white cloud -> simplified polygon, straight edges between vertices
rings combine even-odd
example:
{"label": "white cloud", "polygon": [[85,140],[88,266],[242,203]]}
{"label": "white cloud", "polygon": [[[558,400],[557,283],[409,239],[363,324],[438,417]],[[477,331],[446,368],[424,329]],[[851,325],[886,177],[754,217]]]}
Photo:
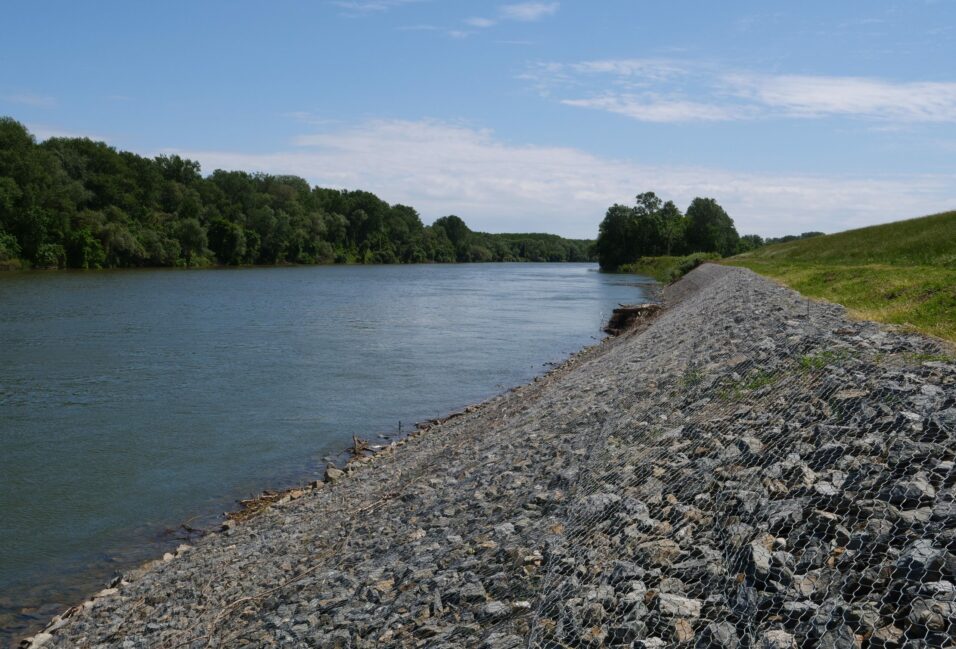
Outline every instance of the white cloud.
{"label": "white cloud", "polygon": [[2,96],[2,99],[8,102],[24,105],[36,108],[53,108],[58,104],[54,97],[35,94],[28,92],[22,92]]}
{"label": "white cloud", "polygon": [[740,97],[792,116],[805,117],[818,117],[832,115],[862,116],[900,122],[956,122],[956,82],[907,82],[897,83],[868,78],[789,75],[776,76],[732,74],[725,76],[726,82]]}
{"label": "white cloud", "polygon": [[625,95],[610,95],[586,99],[565,99],[560,102],[565,105],[597,109],[623,115],[640,121],[662,123],[700,121],[725,121],[747,117],[748,110],[701,103],[673,98],[660,99],[652,96]]}
{"label": "white cloud", "polygon": [[464,22],[470,26],[478,28],[486,28],[494,26],[497,22],[494,20],[482,17],[473,17],[465,20]]}
{"label": "white cloud", "polygon": [[456,213],[477,229],[493,231],[547,231],[575,237],[594,237],[607,206],[615,202],[630,203],[637,192],[651,190],[685,207],[694,196],[712,196],[728,209],[741,232],[777,235],[814,230],[833,231],[940,211],[956,204],[956,176],[942,175],[851,176],[753,173],[694,167],[666,167],[601,157],[575,148],[513,144],[498,140],[492,132],[453,122],[376,120],[333,131],[301,135],[290,149],[267,154],[220,151],[174,151],[201,162],[206,173],[218,168],[298,174],[321,186],[371,190],[389,202],[416,206],[427,223],[444,214]]}
{"label": "white cloud", "polygon": [[871,78],[812,75],[774,75],[724,71],[709,64],[661,59],[606,59],[572,63],[540,62],[530,64],[520,77],[532,82],[538,91],[547,96],[561,92],[561,101],[567,105],[599,109],[627,116],[640,121],[707,121],[782,117],[797,118],[851,117],[896,124],[956,122],[956,82],[897,82]]}
{"label": "white cloud", "polygon": [[338,7],[348,14],[357,15],[385,12],[395,7],[424,1],[426,0],[335,0],[332,4]]}
{"label": "white cloud", "polygon": [[559,2],[523,2],[521,3],[503,5],[499,7],[499,11],[503,18],[511,20],[530,22],[539,20],[547,16],[552,15],[557,12],[559,6]]}
{"label": "white cloud", "polygon": [[38,141],[43,141],[53,137],[74,138],[88,138],[95,141],[108,141],[110,138],[91,133],[75,131],[55,126],[43,124],[27,123],[26,126]]}

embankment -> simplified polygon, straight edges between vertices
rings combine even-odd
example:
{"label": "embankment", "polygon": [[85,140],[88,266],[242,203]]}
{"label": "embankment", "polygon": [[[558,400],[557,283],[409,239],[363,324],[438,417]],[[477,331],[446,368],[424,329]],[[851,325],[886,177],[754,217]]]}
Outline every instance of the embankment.
{"label": "embankment", "polygon": [[951,646],[956,624],[956,366],[934,340],[848,320],[840,307],[808,301],[744,269],[704,265],[665,291],[665,307],[654,320],[578,355],[561,369],[351,467],[347,475],[269,508],[259,515],[141,569],[52,625],[36,642],[46,647],[644,647]]}

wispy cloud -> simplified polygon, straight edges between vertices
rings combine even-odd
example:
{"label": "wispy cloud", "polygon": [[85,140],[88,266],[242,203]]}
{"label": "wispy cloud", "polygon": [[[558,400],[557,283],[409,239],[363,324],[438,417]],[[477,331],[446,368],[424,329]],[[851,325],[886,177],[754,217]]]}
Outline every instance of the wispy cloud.
{"label": "wispy cloud", "polygon": [[8,102],[38,108],[53,108],[58,104],[54,97],[36,94],[28,92],[21,92],[4,95],[2,99]]}
{"label": "wispy cloud", "polygon": [[802,117],[818,117],[834,115],[863,116],[892,121],[911,122],[956,122],[956,82],[893,82],[868,78],[788,75],[777,76],[732,74],[724,77],[727,84],[738,96],[787,115]]}
{"label": "wispy cloud", "polygon": [[500,15],[505,19],[529,22],[540,20],[545,17],[556,13],[559,8],[559,2],[523,2],[521,3],[502,5],[499,9]]}
{"label": "wispy cloud", "polygon": [[741,172],[715,168],[658,166],[597,156],[577,148],[512,144],[501,141],[490,131],[455,122],[376,120],[297,137],[290,148],[267,154],[220,151],[175,151],[202,162],[205,171],[221,168],[297,174],[323,186],[371,189],[388,201],[416,205],[426,222],[450,212],[460,215],[476,228],[494,231],[542,230],[580,237],[593,237],[608,204],[632,201],[634,193],[651,189],[686,206],[694,196],[713,196],[728,209],[741,231],[775,235],[812,230],[833,231],[943,210],[956,203],[956,178],[952,175],[846,176]]}
{"label": "wispy cloud", "polygon": [[336,0],[331,3],[341,9],[345,13],[352,15],[359,15],[384,12],[396,7],[426,1],[428,0]]}
{"label": "wispy cloud", "polygon": [[624,95],[610,95],[586,99],[565,99],[560,102],[565,105],[597,109],[626,116],[639,121],[663,123],[672,122],[713,121],[724,121],[746,118],[748,111],[728,106],[722,106],[677,99],[657,99],[652,96]]}
{"label": "wispy cloud", "polygon": [[477,28],[488,28],[494,26],[498,22],[492,19],[481,17],[474,17],[464,20],[465,24]]}
{"label": "wispy cloud", "polygon": [[[470,17],[463,20],[464,24],[475,29],[488,29],[506,21],[533,22],[555,13],[559,7],[559,3],[555,2],[548,3],[534,2],[502,5],[498,7],[496,17],[492,18],[481,16]],[[450,30],[448,34],[457,38],[463,38],[471,35],[474,31]]]}
{"label": "wispy cloud", "polygon": [[956,122],[956,82],[900,82],[871,78],[812,75],[773,75],[723,70],[710,64],[656,59],[610,59],[570,63],[538,62],[530,65],[521,77],[532,82],[543,95],[562,94],[560,101],[566,105],[590,108],[624,115],[640,121],[661,122],[711,121],[768,118],[800,118],[855,117],[890,123]]}
{"label": "wispy cloud", "polygon": [[27,123],[26,125],[39,142],[55,137],[70,138],[87,138],[97,141],[107,141],[114,138],[109,138],[94,133],[77,131],[60,127],[43,124],[31,123]]}

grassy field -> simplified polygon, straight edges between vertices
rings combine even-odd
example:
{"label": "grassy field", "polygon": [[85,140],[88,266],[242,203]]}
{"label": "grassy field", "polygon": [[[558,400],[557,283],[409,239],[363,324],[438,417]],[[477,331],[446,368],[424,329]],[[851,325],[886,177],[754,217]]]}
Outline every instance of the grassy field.
{"label": "grassy field", "polygon": [[663,283],[675,281],[691,270],[705,261],[717,260],[719,255],[708,253],[695,253],[687,256],[670,256],[644,257],[633,263],[622,265],[617,272],[638,274],[651,277]]}
{"label": "grassy field", "polygon": [[746,267],[780,282],[808,296],[820,298],[843,304],[857,317],[912,327],[925,333],[956,342],[956,211],[769,246],[724,260],[723,263]]}

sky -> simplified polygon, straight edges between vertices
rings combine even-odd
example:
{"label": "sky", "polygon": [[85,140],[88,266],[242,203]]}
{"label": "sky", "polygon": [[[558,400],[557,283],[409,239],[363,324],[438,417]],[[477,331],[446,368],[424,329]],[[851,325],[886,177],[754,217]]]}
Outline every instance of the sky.
{"label": "sky", "polygon": [[729,212],[740,232],[776,236],[814,230],[829,232],[956,209],[956,0],[775,1],[585,0],[498,2],[451,0],[223,0],[146,2],[6,0],[0,29],[0,113],[22,121],[40,140],[53,136],[86,136],[145,155],[177,153],[199,161],[205,174],[218,168],[300,175],[318,186],[370,190],[388,202],[413,205],[426,223],[453,212],[477,230],[549,232],[592,239],[608,206],[649,190],[685,209],[695,196],[713,197]]}

